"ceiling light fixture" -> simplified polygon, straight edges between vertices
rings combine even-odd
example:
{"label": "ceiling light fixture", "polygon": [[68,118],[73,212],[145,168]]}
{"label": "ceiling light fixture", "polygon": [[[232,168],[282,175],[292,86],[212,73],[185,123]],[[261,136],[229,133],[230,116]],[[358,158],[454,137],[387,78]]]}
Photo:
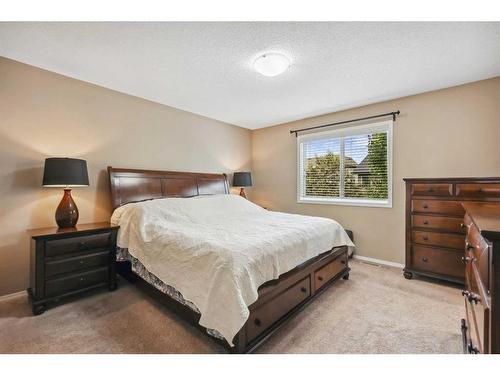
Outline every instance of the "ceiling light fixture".
{"label": "ceiling light fixture", "polygon": [[290,61],[285,55],[278,53],[266,53],[260,56],[255,60],[253,65],[257,72],[265,76],[271,77],[276,76],[286,71],[290,66]]}

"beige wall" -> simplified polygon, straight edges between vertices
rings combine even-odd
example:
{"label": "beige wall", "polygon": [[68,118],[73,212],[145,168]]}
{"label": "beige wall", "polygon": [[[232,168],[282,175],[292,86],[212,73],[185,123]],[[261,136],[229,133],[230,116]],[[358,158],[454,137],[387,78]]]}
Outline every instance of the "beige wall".
{"label": "beige wall", "polygon": [[[334,218],[346,227],[354,231],[357,247],[357,254],[404,264],[404,177],[429,177],[500,176],[500,78],[497,78],[399,99],[253,131],[252,136],[252,165],[254,185],[251,198],[256,202],[276,210]],[[393,192],[393,208],[377,208],[296,203],[296,139],[288,130],[394,111],[398,109],[402,111],[394,126]]]}
{"label": "beige wall", "polygon": [[[62,194],[60,189],[41,188],[43,159],[50,156],[84,157],[88,162],[91,187],[74,190],[74,196],[79,206],[81,223],[110,219],[110,205],[106,170],[107,166],[207,172],[229,172],[252,168],[255,188],[250,189],[252,200],[272,209],[334,218],[355,232],[358,254],[402,263],[404,259],[404,177],[481,176],[500,176],[500,78],[395,100],[254,131],[247,130],[69,78],[0,57],[0,197],[0,296],[23,290],[28,284],[29,244],[25,229],[54,225],[53,214]],[[393,208],[373,208],[296,203],[296,139],[288,133],[292,129],[395,110],[402,111],[394,127],[394,187]],[[467,156],[470,149],[475,156]]]}
{"label": "beige wall", "polygon": [[90,187],[75,189],[73,195],[79,207],[81,223],[108,220],[110,215],[110,204],[106,166],[221,173],[250,168],[251,142],[251,131],[207,118],[75,80],[0,57],[0,296],[25,289],[28,283],[29,241],[25,232],[28,228],[54,226],[54,210],[62,196],[61,189],[41,188],[42,171],[44,158],[51,156],[77,157],[88,160]]}

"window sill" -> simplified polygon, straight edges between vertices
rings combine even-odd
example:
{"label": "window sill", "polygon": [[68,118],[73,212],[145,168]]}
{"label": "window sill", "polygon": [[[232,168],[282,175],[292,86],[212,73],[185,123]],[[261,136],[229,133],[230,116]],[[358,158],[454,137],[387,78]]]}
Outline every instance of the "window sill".
{"label": "window sill", "polygon": [[392,208],[392,199],[376,201],[372,200],[354,199],[337,199],[323,198],[305,197],[303,198],[298,198],[297,203],[306,204],[322,204],[341,205],[352,206],[371,207],[388,208]]}

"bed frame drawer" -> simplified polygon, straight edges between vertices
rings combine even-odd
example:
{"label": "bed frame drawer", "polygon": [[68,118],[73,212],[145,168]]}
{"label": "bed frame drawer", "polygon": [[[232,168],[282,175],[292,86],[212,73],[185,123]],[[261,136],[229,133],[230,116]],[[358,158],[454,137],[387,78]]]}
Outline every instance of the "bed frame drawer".
{"label": "bed frame drawer", "polygon": [[321,268],[314,272],[314,280],[315,290],[319,289],[329,281],[336,276],[347,267],[347,254],[342,254]]}
{"label": "bed frame drawer", "polygon": [[307,277],[296,283],[269,302],[251,312],[246,325],[247,331],[247,340],[250,341],[265,331],[291,310],[311,295],[311,285],[310,278],[308,275]]}

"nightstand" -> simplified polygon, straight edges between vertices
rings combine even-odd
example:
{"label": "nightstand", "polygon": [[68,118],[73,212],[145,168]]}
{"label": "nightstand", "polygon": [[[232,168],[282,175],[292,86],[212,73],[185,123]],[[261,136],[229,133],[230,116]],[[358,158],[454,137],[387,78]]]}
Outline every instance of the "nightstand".
{"label": "nightstand", "polygon": [[116,238],[119,227],[104,222],[100,223],[83,224],[73,228],[60,229],[56,227],[30,230],[28,232],[31,237],[30,262],[30,286],[27,290],[32,304],[32,310],[34,315],[42,314],[51,303],[55,303],[66,297],[78,295],[90,290],[106,287],[111,291],[117,289],[116,272]]}

